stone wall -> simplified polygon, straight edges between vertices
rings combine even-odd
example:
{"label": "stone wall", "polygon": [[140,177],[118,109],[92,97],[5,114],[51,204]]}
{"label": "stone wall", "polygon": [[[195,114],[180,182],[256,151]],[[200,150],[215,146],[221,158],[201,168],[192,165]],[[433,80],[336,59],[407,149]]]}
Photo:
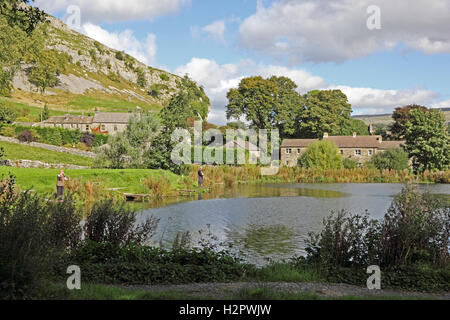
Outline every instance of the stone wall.
{"label": "stone wall", "polygon": [[95,158],[95,153],[81,150],[62,147],[40,143],[35,142],[27,143],[20,142],[18,139],[8,137],[0,136],[0,141],[2,141],[27,146],[36,147],[48,150],[62,153],[66,153],[81,156],[91,158]]}
{"label": "stone wall", "polygon": [[14,167],[21,168],[33,168],[56,169],[74,169],[72,170],[81,169],[88,169],[89,167],[78,166],[74,165],[62,164],[50,164],[39,161],[23,160],[4,160],[0,161],[0,166]]}

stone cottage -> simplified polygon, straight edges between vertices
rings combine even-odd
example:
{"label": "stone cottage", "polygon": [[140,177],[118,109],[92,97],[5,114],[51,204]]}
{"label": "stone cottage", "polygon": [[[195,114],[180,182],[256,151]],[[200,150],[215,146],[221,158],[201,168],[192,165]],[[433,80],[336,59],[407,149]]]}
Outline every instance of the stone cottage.
{"label": "stone cottage", "polygon": [[[323,140],[331,141],[335,144],[344,158],[348,158],[356,161],[359,167],[365,163],[374,155],[392,148],[399,148],[406,143],[403,141],[383,141],[382,136],[359,136],[355,133],[351,136],[329,136],[326,132],[323,137]],[[285,139],[281,146],[281,164],[285,166],[296,166],[300,157],[312,143],[319,141],[319,139]]]}
{"label": "stone cottage", "polygon": [[132,115],[132,113],[95,113],[94,117],[88,116],[69,115],[61,116],[54,116],[49,118],[49,119],[35,125],[35,126],[56,128],[57,127],[73,130],[79,130],[83,132],[93,132],[107,134],[114,134],[125,131]]}

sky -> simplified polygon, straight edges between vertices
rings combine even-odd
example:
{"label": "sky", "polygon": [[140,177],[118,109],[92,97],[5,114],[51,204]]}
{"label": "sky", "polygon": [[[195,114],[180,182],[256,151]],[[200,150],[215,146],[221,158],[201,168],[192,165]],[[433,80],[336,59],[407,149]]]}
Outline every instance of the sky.
{"label": "sky", "polygon": [[125,51],[146,64],[183,76],[187,74],[205,89],[212,106],[208,121],[218,124],[226,124],[226,93],[232,88],[237,88],[241,79],[250,76],[286,76],[294,80],[302,94],[312,90],[340,89],[347,95],[354,115],[391,113],[394,108],[411,104],[420,104],[430,107],[450,108],[450,0],[280,0],[276,1],[262,0],[73,0],[35,0],[35,5],[61,19],[74,29],[115,49]]}

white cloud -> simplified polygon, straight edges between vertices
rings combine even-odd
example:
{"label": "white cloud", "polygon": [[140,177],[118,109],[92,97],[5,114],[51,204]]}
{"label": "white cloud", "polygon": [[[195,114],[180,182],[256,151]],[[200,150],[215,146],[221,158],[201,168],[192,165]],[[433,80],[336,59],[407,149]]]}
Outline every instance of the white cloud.
{"label": "white cloud", "polygon": [[148,34],[144,42],[139,41],[134,35],[132,30],[127,29],[121,32],[110,32],[97,25],[87,23],[82,26],[81,32],[90,37],[102,43],[107,46],[117,50],[124,51],[144,63],[148,65],[154,64],[156,60],[157,45],[156,44],[156,36],[151,33]]}
{"label": "white cloud", "polygon": [[[392,112],[395,107],[416,103],[434,107],[438,98],[438,93],[420,88],[397,90],[384,90],[373,88],[361,88],[329,84],[323,78],[315,76],[303,69],[291,69],[283,66],[256,64],[250,60],[243,60],[236,64],[226,64],[220,65],[215,60],[194,58],[189,63],[176,69],[175,73],[181,75],[187,74],[205,88],[206,93],[211,98],[212,109],[208,120],[217,124],[223,124],[227,123],[225,112],[227,101],[226,94],[232,88],[237,88],[241,79],[248,76],[260,75],[266,78],[274,75],[290,77],[298,86],[298,91],[302,94],[315,89],[323,90],[336,89],[342,90],[348,97],[355,114],[375,114]],[[444,108],[446,102],[442,102],[438,105]],[[450,106],[449,99],[446,106]]]}
{"label": "white cloud", "polygon": [[181,5],[189,2],[190,0],[113,0],[36,0],[35,5],[44,10],[51,13],[58,13],[67,9],[70,5],[76,5],[80,7],[83,21],[96,23],[135,20],[145,20],[173,13],[178,11]]}
{"label": "white cloud", "polygon": [[224,39],[224,35],[226,30],[226,26],[225,21],[216,21],[202,28],[202,31],[207,33],[215,39],[218,40],[223,41]]}
{"label": "white cloud", "polygon": [[[243,47],[293,64],[303,61],[311,61],[316,62],[331,61],[338,62],[366,56],[378,51],[391,50],[400,42],[410,48],[420,50],[426,54],[443,53],[450,53],[450,1],[442,0],[433,1],[423,0],[410,1],[406,0],[378,0],[374,2],[370,0],[280,0],[272,3],[266,7],[259,1],[256,13],[244,20],[240,27],[240,42]],[[370,30],[366,27],[369,16],[366,11],[369,5],[378,5],[381,10],[381,30]]]}

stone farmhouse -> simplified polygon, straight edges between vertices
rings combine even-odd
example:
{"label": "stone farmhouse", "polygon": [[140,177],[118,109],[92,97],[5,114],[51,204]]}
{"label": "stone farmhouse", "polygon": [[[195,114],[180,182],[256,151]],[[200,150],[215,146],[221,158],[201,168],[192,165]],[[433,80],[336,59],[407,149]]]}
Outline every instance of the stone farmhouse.
{"label": "stone farmhouse", "polygon": [[80,116],[76,115],[54,116],[49,118],[49,119],[35,125],[35,126],[46,127],[58,127],[73,130],[79,130],[83,132],[91,132],[114,135],[114,134],[125,131],[132,115],[132,113],[95,113],[95,116]]}
{"label": "stone farmhouse", "polygon": [[[348,158],[357,161],[359,168],[370,159],[374,155],[392,148],[399,148],[406,143],[403,141],[383,141],[382,136],[357,136],[355,132],[352,136],[329,136],[326,132],[322,139],[333,142],[337,147],[344,158]],[[285,139],[281,146],[281,165],[288,166],[297,166],[298,160],[303,153],[304,153],[308,146],[315,142],[319,141],[319,139]]]}

